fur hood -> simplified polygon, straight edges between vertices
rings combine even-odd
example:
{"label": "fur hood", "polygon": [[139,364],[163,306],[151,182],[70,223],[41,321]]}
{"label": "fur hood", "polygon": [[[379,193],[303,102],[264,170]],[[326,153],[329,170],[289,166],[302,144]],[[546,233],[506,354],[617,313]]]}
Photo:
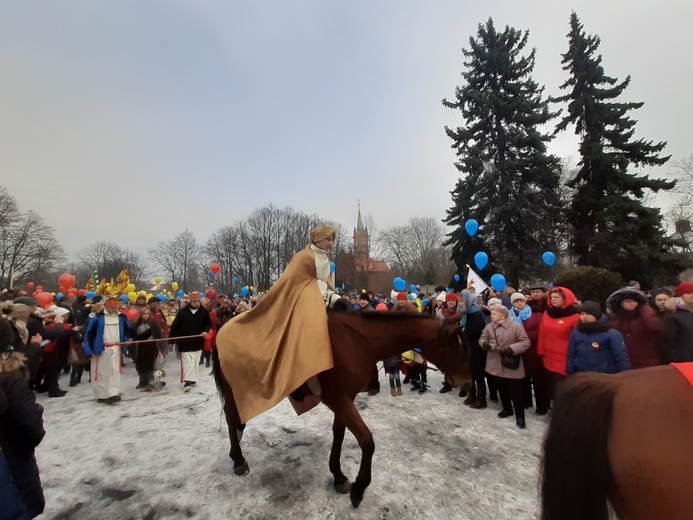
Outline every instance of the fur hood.
{"label": "fur hood", "polygon": [[609,313],[618,313],[621,308],[621,303],[627,299],[631,299],[637,302],[639,306],[647,305],[648,303],[647,297],[641,293],[629,287],[627,287],[616,291],[609,296],[606,302],[606,308]]}
{"label": "fur hood", "polygon": [[7,373],[22,370],[25,366],[26,361],[26,357],[21,353],[15,351],[10,354],[6,359],[4,354],[0,354],[0,373]]}

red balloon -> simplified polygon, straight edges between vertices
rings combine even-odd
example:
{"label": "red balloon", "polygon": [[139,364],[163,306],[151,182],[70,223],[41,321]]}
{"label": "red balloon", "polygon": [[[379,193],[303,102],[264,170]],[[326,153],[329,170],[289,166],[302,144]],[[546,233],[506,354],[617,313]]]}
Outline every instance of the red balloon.
{"label": "red balloon", "polygon": [[61,285],[59,289],[59,292],[63,293],[64,295],[68,293],[69,288],[66,287]]}
{"label": "red balloon", "polygon": [[53,296],[51,293],[47,292],[41,292],[37,294],[36,298],[40,306],[45,309],[49,307],[53,302]]}
{"label": "red balloon", "polygon": [[217,263],[213,263],[210,267],[210,269],[215,275],[218,274],[221,268],[219,264]]}
{"label": "red balloon", "polygon": [[36,287],[36,291],[40,293],[41,292],[43,292],[43,287],[40,285]]}
{"label": "red balloon", "polygon": [[80,289],[76,292],[80,295],[86,295],[86,289]]}
{"label": "red balloon", "polygon": [[217,296],[217,294],[214,289],[208,289],[205,293],[205,297],[208,299],[212,300],[216,300]]}
{"label": "red balloon", "polygon": [[137,319],[139,316],[139,311],[136,309],[132,308],[126,311],[126,316],[128,317],[129,321],[133,321]]}
{"label": "red balloon", "polygon": [[34,282],[31,282],[31,281],[27,283],[27,288],[29,289],[33,289],[34,287]]}
{"label": "red balloon", "polygon": [[67,289],[71,288],[74,285],[75,281],[75,277],[69,273],[65,273],[59,276],[59,283],[61,287],[63,287]]}
{"label": "red balloon", "polygon": [[33,297],[36,297],[39,293],[38,291],[34,291],[32,294]]}

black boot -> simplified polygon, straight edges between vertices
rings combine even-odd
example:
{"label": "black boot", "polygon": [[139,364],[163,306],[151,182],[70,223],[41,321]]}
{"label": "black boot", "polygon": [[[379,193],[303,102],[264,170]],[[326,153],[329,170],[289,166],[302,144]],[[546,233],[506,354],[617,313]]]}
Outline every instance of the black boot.
{"label": "black boot", "polygon": [[77,374],[74,370],[72,373],[71,371],[69,386],[72,387],[78,386],[77,385],[78,383]]}
{"label": "black boot", "polygon": [[439,391],[439,393],[446,393],[452,391],[452,386],[445,382],[442,387]]}
{"label": "black boot", "polygon": [[473,384],[468,388],[467,400],[466,398],[464,402],[462,403],[466,405],[470,405],[472,404],[476,401],[477,397],[477,395],[475,383],[471,383]]}

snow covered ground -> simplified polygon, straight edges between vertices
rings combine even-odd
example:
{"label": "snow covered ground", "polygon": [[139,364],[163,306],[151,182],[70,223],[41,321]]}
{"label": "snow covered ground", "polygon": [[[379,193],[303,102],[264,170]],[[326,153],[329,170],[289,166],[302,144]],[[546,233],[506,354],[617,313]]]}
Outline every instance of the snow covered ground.
{"label": "snow covered ground", "polygon": [[[129,359],[121,383],[122,401],[112,406],[96,403],[88,382],[67,389],[67,376],[61,376],[61,386],[70,391],[64,398],[48,399],[44,393],[37,398],[45,408],[44,418],[47,435],[36,451],[48,507],[41,518],[68,520],[95,519],[325,519],[528,519],[537,517],[537,479],[540,450],[546,419],[527,410],[527,430],[516,429],[514,418],[498,419],[499,404],[491,403],[487,410],[470,410],[454,392],[440,395],[441,375],[429,370],[430,390],[424,396],[405,388],[403,397],[391,398],[385,375],[381,372],[381,394],[371,397],[361,393],[356,402],[373,434],[376,446],[372,482],[359,509],[352,508],[348,496],[335,493],[328,468],[332,415],[325,406],[319,407],[298,418],[287,401],[248,423],[242,445],[251,472],[243,478],[233,475],[226,426],[212,378],[206,368],[197,389],[183,394],[178,363],[171,354],[167,361],[167,387],[159,393],[143,393],[135,389],[136,373]],[[342,457],[344,473],[353,481],[357,473],[361,454],[353,437],[347,432]]]}

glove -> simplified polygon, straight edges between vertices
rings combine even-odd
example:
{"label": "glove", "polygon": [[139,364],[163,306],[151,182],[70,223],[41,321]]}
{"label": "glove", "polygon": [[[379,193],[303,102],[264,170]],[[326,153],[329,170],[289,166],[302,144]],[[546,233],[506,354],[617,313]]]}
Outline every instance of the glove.
{"label": "glove", "polygon": [[507,346],[500,348],[500,352],[502,355],[509,356],[513,356],[514,354],[514,352],[511,347]]}
{"label": "glove", "polygon": [[485,341],[481,343],[481,345],[482,349],[486,351],[490,350],[491,346],[489,342],[487,341]]}

